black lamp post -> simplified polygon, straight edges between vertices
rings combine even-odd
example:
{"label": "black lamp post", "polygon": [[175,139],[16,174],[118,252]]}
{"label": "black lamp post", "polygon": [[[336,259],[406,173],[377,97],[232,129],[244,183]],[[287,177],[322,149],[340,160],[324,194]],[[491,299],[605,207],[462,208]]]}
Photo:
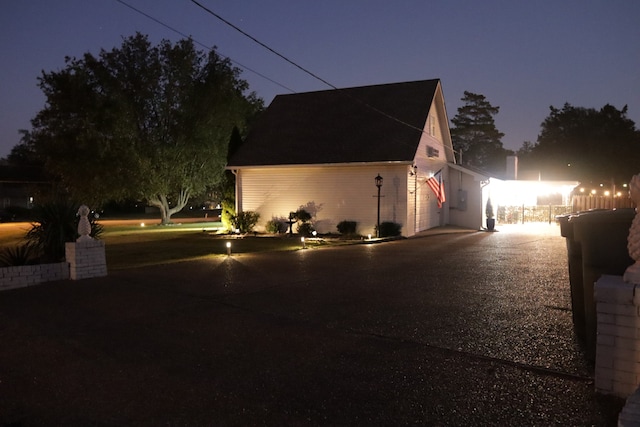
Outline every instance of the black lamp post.
{"label": "black lamp post", "polygon": [[375,178],[375,184],[378,190],[377,201],[377,220],[376,237],[380,238],[380,192],[383,182],[383,178],[378,174]]}

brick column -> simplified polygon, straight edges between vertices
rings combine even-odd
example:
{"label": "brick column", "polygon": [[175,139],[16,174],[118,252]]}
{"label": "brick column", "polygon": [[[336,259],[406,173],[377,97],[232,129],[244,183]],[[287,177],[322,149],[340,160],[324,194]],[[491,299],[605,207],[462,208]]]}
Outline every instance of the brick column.
{"label": "brick column", "polygon": [[103,241],[91,239],[79,239],[78,241],[65,244],[66,259],[70,267],[69,275],[72,280],[78,280],[87,278],[107,276],[107,271],[105,249],[105,245]]}
{"label": "brick column", "polygon": [[595,386],[597,391],[625,398],[634,393],[640,383],[640,286],[625,282],[621,276],[602,275],[595,285],[595,295],[597,315],[597,337],[595,379]]}

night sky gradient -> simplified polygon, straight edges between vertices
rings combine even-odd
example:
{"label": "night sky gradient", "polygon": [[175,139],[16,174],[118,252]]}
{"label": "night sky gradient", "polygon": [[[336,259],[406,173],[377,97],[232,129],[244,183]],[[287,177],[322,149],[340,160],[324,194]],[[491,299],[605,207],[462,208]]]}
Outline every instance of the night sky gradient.
{"label": "night sky gradient", "polygon": [[[575,106],[599,108],[608,103],[620,109],[628,104],[628,115],[640,128],[640,0],[451,1],[447,0],[338,0],[316,1],[297,0],[257,1],[199,0],[202,4],[293,61],[337,87],[346,87],[441,78],[449,119],[456,114],[465,90],[485,95],[490,103],[501,108],[496,120],[506,148],[518,149],[525,140],[535,142],[550,105],[561,107],[567,102]],[[23,0],[2,2],[0,12],[0,157],[6,156],[19,139],[18,129],[30,129],[30,120],[44,105],[44,98],[36,83],[41,70],[58,70],[64,66],[64,57],[113,48],[137,31],[149,35],[152,43],[165,39],[176,40],[183,37],[115,0]],[[298,69],[215,18],[189,0],[121,0],[207,46],[217,46],[220,54],[230,57],[241,68],[249,67],[278,84],[247,70],[241,75],[267,106],[276,94],[331,89],[325,84]]]}

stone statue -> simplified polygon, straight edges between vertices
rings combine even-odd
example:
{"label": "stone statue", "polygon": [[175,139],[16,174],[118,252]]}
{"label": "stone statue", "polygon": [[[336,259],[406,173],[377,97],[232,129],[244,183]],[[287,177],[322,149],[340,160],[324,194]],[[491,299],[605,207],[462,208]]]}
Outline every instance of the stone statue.
{"label": "stone statue", "polygon": [[88,215],[90,211],[86,204],[79,207],[78,213],[80,216],[77,233],[81,236],[77,239],[78,242],[90,240],[93,240],[91,236],[90,237],[91,231],[91,225],[88,218]]}
{"label": "stone statue", "polygon": [[[627,268],[623,276],[623,280],[628,283],[636,284],[640,284],[640,217],[638,214],[638,208],[636,207],[636,213],[629,231],[628,242],[628,249],[630,257],[636,262]],[[640,173],[632,177],[630,184],[630,197],[636,204],[636,206],[640,206]]]}

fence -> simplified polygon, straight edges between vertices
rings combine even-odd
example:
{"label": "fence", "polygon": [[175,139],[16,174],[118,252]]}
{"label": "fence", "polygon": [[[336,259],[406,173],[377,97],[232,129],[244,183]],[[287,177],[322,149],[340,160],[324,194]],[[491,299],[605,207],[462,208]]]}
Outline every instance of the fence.
{"label": "fence", "polygon": [[589,195],[574,195],[572,199],[572,211],[575,212],[584,211],[592,209],[602,209],[625,208],[635,208],[636,206],[634,202],[631,198],[625,197],[597,196]]}

